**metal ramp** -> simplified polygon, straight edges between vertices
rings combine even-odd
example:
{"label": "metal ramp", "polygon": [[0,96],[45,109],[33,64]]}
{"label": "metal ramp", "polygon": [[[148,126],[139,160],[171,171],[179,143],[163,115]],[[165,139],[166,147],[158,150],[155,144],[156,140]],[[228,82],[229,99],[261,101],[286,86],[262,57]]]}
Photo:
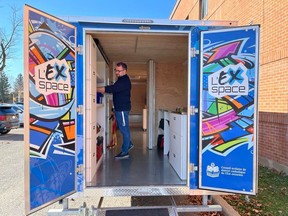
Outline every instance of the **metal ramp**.
{"label": "metal ramp", "polygon": [[199,212],[222,212],[222,208],[221,205],[208,204],[208,196],[203,194],[202,199],[202,204],[200,205],[191,204],[179,205],[176,202],[173,196],[149,197],[143,199],[143,196],[138,198],[142,201],[132,201],[131,207],[110,207],[108,208],[102,207],[102,203],[105,197],[101,197],[97,207],[92,206],[89,209],[84,201],[83,205],[81,207],[73,209],[68,208],[68,199],[66,198],[62,201],[63,209],[52,209],[48,211],[48,216],[72,215],[87,216],[140,216],[178,216],[178,213]]}

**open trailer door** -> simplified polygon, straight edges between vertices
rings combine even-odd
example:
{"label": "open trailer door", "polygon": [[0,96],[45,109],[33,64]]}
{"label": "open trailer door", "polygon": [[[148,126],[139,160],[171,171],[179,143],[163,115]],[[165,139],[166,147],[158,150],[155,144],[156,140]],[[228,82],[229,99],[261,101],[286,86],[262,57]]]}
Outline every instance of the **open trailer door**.
{"label": "open trailer door", "polygon": [[257,112],[259,52],[259,26],[249,26],[223,30],[201,31],[200,66],[200,126],[199,185],[200,188],[205,189],[237,193],[250,194],[255,194],[257,191]]}
{"label": "open trailer door", "polygon": [[76,30],[74,26],[47,14],[25,5],[24,10],[24,59],[25,63],[24,78],[25,102],[25,133],[24,137],[25,143],[25,209],[26,215],[52,203],[76,192],[75,154],[76,118],[75,63],[76,55],[75,49],[76,39]]}

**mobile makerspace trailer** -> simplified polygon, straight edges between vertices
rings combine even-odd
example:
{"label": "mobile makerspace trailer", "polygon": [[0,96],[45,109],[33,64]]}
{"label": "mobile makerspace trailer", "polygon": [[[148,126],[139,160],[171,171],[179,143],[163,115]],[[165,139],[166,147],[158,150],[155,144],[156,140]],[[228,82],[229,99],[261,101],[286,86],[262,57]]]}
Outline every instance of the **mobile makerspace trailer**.
{"label": "mobile makerspace trailer", "polygon": [[[25,200],[26,214],[32,213],[43,207],[72,195],[91,196],[151,196],[174,195],[209,195],[227,193],[255,194],[257,190],[257,121],[259,26],[235,27],[237,22],[207,21],[188,21],[140,19],[117,19],[67,18],[67,22],[25,5],[24,31],[25,91],[25,116],[29,116],[25,121]],[[171,145],[172,141],[176,136],[172,130],[168,131],[165,141],[170,140],[170,144],[163,146],[170,160],[177,158],[182,163],[180,183],[167,182],[170,178],[162,179],[156,183],[148,181],[140,185],[135,182],[125,183],[116,178],[113,185],[105,185],[105,176],[97,180],[97,172],[101,166],[105,166],[107,156],[109,152],[106,148],[111,138],[109,128],[109,99],[105,97],[103,105],[97,104],[96,87],[110,82],[115,62],[119,60],[144,63],[147,68],[147,149],[152,151],[156,144],[158,119],[164,109],[176,129],[181,126],[181,139],[182,151],[179,157],[177,152],[180,147]],[[181,113],[180,124],[176,123],[177,114],[168,110],[177,106],[187,107],[187,113]],[[98,134],[102,134],[103,147],[99,156],[96,141]],[[126,173],[127,180],[135,178],[136,174]],[[144,177],[150,169],[144,169],[139,179]],[[177,95],[168,95],[169,91],[174,92],[181,92]]]}

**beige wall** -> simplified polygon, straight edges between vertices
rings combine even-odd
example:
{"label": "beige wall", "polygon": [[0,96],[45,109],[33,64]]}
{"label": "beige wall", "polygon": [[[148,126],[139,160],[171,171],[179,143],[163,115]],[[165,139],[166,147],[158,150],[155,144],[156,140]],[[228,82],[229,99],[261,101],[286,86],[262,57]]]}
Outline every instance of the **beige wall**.
{"label": "beige wall", "polygon": [[187,64],[177,63],[179,64],[156,63],[155,68],[155,127],[155,134],[157,134],[159,124],[158,119],[158,111],[159,109],[171,111],[176,111],[176,107],[187,107],[188,95],[187,96],[188,90],[188,68]]}
{"label": "beige wall", "polygon": [[171,111],[175,111],[177,107],[187,107],[187,102],[188,76],[187,72],[188,70],[187,65],[179,64],[165,64],[157,63],[155,70],[156,71],[155,78],[155,103],[156,111],[159,109],[163,109]]}
{"label": "beige wall", "polygon": [[146,96],[147,86],[146,82],[137,82],[133,81],[132,83],[131,100],[131,110],[130,114],[135,115],[142,115],[143,108],[146,106]]}
{"label": "beige wall", "polygon": [[129,63],[128,61],[128,74],[131,80],[132,85],[131,98],[131,110],[130,114],[135,115],[142,115],[142,111],[146,104],[147,80],[147,65],[145,62],[141,63]]}
{"label": "beige wall", "polygon": [[[159,109],[163,109],[171,111],[175,111],[177,107],[187,107],[187,95],[188,83],[187,64],[180,63],[176,64],[159,63],[156,62],[155,67],[155,104],[156,114]],[[131,99],[132,107],[131,114],[138,114],[142,115],[142,111],[146,104],[147,83],[140,80],[138,80],[138,76],[147,78],[147,64],[143,63],[144,64],[128,64],[128,75],[130,76],[132,83],[132,88]]]}

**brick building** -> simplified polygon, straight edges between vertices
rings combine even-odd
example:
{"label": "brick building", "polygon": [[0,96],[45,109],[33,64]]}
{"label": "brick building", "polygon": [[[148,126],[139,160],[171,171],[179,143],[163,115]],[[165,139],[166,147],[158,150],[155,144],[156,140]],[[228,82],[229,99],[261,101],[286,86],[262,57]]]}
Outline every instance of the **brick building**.
{"label": "brick building", "polygon": [[197,20],[201,19],[206,20],[225,20],[238,21],[238,26],[246,26],[250,24],[260,24],[260,50],[259,95],[258,108],[259,112],[258,137],[258,146],[259,162],[264,165],[288,172],[288,24],[288,15],[287,11],[288,5],[288,0],[279,0],[275,1],[269,0],[177,0],[177,1],[171,14],[170,19],[181,20]]}

